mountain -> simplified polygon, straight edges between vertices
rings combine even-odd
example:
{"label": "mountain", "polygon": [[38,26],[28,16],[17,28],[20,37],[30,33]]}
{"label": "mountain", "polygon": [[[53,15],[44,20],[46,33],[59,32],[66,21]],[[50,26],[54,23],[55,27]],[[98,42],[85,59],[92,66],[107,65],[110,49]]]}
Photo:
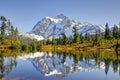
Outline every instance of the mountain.
{"label": "mountain", "polygon": [[[60,38],[58,37],[61,36],[62,33],[65,33],[67,37],[72,36],[73,34],[73,27],[76,26],[77,26],[78,30],[79,33],[83,35],[85,35],[87,33],[91,34],[95,34],[96,31],[104,32],[105,30],[105,28],[103,26],[89,23],[88,22],[82,23],[78,21],[71,19],[70,18],[63,15],[64,14],[59,14],[61,15],[58,15],[54,17],[50,17],[48,16],[37,22],[37,23],[30,32],[26,33],[28,34],[32,34],[42,37],[41,39],[39,37],[39,40],[41,40],[44,38],[44,39],[48,38],[52,38],[52,37],[56,38]],[[37,39],[36,37],[35,39]]]}

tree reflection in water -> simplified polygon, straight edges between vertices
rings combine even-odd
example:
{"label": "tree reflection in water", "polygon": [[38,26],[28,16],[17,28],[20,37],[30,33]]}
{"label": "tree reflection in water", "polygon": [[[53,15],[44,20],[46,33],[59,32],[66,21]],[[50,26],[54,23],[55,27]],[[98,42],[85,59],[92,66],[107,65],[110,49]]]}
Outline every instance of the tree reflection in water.
{"label": "tree reflection in water", "polygon": [[[53,59],[55,55],[57,55],[59,59],[60,59],[62,64],[64,65],[62,66],[66,66],[63,64],[66,63],[67,58],[69,57],[69,59],[73,59],[74,65],[73,63],[72,73],[78,71],[79,71],[78,68],[78,66],[81,66],[81,62],[83,62],[83,59],[86,65],[90,65],[91,64],[90,61],[93,60],[94,60],[95,63],[94,66],[98,66],[98,69],[102,68],[101,67],[101,62],[104,62],[104,66],[105,74],[107,75],[109,71],[109,69],[110,65],[113,69],[114,73],[115,73],[119,71],[119,76],[120,74],[120,54],[118,50],[114,51],[108,50],[104,50],[98,49],[97,51],[89,52],[83,51],[82,53],[81,51],[77,52],[72,52],[74,53],[70,52],[54,52],[52,55]],[[49,53],[50,52],[47,52],[47,57],[48,55],[50,58]],[[46,55],[42,57],[43,59]],[[46,53],[46,52],[44,53],[45,55]],[[37,62],[36,64],[38,64]]]}
{"label": "tree reflection in water", "polygon": [[[10,75],[9,74],[12,70],[12,68],[17,66],[16,55],[16,53],[8,53],[10,52],[9,51],[5,51],[1,50],[0,53],[0,79],[4,79],[6,75]],[[5,52],[9,52],[7,53]]]}
{"label": "tree reflection in water", "polygon": [[50,76],[50,73],[54,71],[58,71],[58,74],[53,74],[53,75],[61,78],[65,77],[70,74],[72,74],[79,71],[85,72],[88,71],[99,70],[104,69],[105,73],[105,75],[108,75],[110,67],[112,67],[114,73],[116,73],[118,72],[120,76],[120,52],[118,50],[114,51],[108,50],[103,50],[99,49],[96,51],[86,51],[68,52],[57,51],[50,53],[52,52],[38,52],[36,56],[36,53],[29,54],[29,53],[21,55],[17,53],[19,52],[13,51],[0,51],[0,79],[6,78],[9,75],[13,68],[15,68],[17,65],[17,58],[20,57],[25,58],[25,57],[32,62],[33,65],[36,69],[37,70],[41,72],[41,74],[45,75]]}
{"label": "tree reflection in water", "polygon": [[[73,74],[75,72],[81,71],[85,72],[87,71],[89,72],[95,70],[99,70],[104,69],[105,71],[105,75],[108,75],[109,69],[109,67],[113,67],[112,68],[115,73],[120,70],[119,66],[120,64],[120,56],[114,51],[112,52],[108,50],[107,52],[107,50],[103,51],[101,50],[99,50],[95,52],[80,52],[80,51],[76,53],[68,52],[51,52],[53,53],[49,52],[43,52],[37,53],[37,56],[31,58],[28,56],[27,56],[33,64],[36,69],[36,70],[40,71],[43,75],[50,75],[50,73],[51,73],[55,70],[57,70],[58,73],[61,73],[59,74],[53,74],[54,76],[56,75],[58,78],[58,76],[63,77],[67,76],[69,74]],[[27,55],[29,55],[28,53]],[[35,54],[36,56],[36,53]],[[39,55],[40,54],[42,55]]]}

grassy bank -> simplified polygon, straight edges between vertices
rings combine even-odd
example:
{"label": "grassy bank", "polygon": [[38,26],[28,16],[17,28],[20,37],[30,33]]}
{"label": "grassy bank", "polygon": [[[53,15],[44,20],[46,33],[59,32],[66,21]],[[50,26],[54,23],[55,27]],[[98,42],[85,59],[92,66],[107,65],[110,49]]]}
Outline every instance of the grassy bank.
{"label": "grassy bank", "polygon": [[97,49],[110,50],[115,50],[117,45],[118,45],[118,51],[119,49],[120,41],[119,39],[117,44],[117,40],[105,40],[101,42],[100,45],[94,45],[94,47],[92,43],[85,43],[79,44],[75,43],[73,44],[59,45],[43,45],[41,48],[42,51],[57,51],[70,52],[84,51],[94,51],[94,52],[99,50]]}

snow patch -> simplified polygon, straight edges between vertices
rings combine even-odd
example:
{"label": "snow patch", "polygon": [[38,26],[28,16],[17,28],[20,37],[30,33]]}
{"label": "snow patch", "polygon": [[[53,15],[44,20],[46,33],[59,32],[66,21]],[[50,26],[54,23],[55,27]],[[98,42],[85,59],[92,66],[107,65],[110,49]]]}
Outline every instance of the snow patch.
{"label": "snow patch", "polygon": [[45,76],[57,75],[63,74],[60,72],[59,73],[56,69],[52,71],[48,74],[45,74]]}
{"label": "snow patch", "polygon": [[49,19],[54,22],[57,23],[61,21],[62,21],[62,19],[58,19],[52,18],[48,16],[47,15],[46,19]]}
{"label": "snow patch", "polygon": [[19,33],[19,36],[26,37],[24,38],[36,39],[38,41],[45,39],[40,35],[31,34],[27,33]]}

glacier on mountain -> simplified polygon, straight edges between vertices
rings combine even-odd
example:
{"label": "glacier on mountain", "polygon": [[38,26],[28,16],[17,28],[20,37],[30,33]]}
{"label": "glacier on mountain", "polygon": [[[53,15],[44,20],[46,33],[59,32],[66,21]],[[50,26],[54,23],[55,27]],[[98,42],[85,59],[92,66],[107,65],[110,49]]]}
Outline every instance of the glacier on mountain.
{"label": "glacier on mountain", "polygon": [[33,34],[25,33],[19,33],[19,37],[22,38],[22,37],[30,39],[35,39],[35,40],[39,41],[44,39],[42,36]]}

